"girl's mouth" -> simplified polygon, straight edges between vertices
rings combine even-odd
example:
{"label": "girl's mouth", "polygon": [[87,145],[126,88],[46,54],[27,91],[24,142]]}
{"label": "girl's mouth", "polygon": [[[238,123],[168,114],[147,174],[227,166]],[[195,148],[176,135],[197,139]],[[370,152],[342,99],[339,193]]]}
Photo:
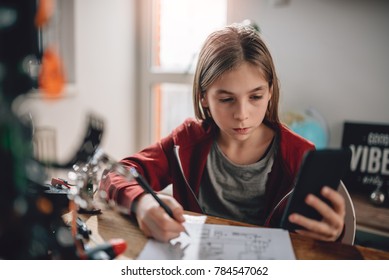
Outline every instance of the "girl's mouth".
{"label": "girl's mouth", "polygon": [[249,128],[235,128],[233,129],[236,133],[241,134],[247,134],[249,130]]}

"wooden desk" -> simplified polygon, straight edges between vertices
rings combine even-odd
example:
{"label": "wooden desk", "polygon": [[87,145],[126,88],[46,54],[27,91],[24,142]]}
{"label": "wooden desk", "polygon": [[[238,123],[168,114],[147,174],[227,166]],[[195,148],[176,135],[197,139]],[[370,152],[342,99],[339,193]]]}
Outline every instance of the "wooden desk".
{"label": "wooden desk", "polygon": [[[114,238],[123,238],[127,243],[127,251],[119,258],[124,258],[135,259],[146,244],[147,239],[139,229],[135,222],[128,217],[110,209],[106,209],[99,215],[89,216],[83,215],[82,217],[86,222],[91,231],[95,241],[99,243]],[[336,259],[385,259],[389,260],[389,252],[381,251],[360,246],[352,246],[338,243],[317,241],[310,239],[292,233],[290,234],[295,254],[297,259],[315,260]],[[206,223],[213,224],[234,225],[253,226],[238,222],[214,217],[207,217]]]}

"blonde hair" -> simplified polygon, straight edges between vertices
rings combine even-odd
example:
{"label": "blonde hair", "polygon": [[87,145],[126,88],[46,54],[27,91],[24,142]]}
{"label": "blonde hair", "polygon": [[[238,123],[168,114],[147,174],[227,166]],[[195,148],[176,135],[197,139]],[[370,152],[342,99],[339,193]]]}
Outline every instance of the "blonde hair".
{"label": "blonde hair", "polygon": [[224,73],[235,68],[245,61],[260,68],[264,76],[273,92],[265,117],[265,121],[272,123],[279,123],[278,109],[279,97],[279,85],[272,57],[260,34],[255,29],[249,25],[239,24],[232,24],[212,33],[206,39],[200,52],[194,78],[193,89],[193,94],[194,110],[196,118],[207,121],[212,119],[209,111],[204,109],[201,104],[201,100],[209,86],[219,78]]}

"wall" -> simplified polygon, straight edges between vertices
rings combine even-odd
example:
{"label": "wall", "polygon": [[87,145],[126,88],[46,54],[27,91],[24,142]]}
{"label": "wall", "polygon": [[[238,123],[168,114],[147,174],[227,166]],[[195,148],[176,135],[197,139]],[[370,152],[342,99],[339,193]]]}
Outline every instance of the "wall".
{"label": "wall", "polygon": [[239,12],[234,16],[233,21],[240,21],[247,18],[253,20],[259,24],[273,55],[281,83],[281,111],[300,110],[311,107],[316,108],[327,120],[330,130],[330,146],[335,147],[340,146],[344,120],[370,122],[389,123],[389,81],[388,77],[389,69],[389,34],[387,30],[389,23],[389,3],[385,1],[344,0],[340,1],[330,0],[242,0],[235,3],[234,13]]}
{"label": "wall", "polygon": [[81,139],[86,123],[87,112],[95,113],[104,118],[106,127],[102,148],[113,157],[118,159],[129,153],[134,152],[135,142],[134,132],[135,120],[134,110],[135,106],[135,67],[135,8],[134,1],[112,0],[74,0],[75,40],[75,86],[64,91],[64,96],[59,100],[45,100],[35,95],[22,102],[19,111],[23,113],[30,111],[37,126],[52,126],[57,128],[58,140],[58,156],[61,161],[68,159],[75,151]]}

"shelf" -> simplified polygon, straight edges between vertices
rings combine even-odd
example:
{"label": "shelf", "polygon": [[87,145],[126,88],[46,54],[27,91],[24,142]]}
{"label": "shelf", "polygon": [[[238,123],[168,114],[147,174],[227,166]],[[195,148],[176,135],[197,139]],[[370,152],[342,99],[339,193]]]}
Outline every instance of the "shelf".
{"label": "shelf", "polygon": [[389,236],[389,207],[381,207],[373,205],[369,200],[368,194],[352,191],[350,191],[350,195],[353,201],[354,206],[356,214],[356,221],[358,230],[364,231],[380,235]]}

